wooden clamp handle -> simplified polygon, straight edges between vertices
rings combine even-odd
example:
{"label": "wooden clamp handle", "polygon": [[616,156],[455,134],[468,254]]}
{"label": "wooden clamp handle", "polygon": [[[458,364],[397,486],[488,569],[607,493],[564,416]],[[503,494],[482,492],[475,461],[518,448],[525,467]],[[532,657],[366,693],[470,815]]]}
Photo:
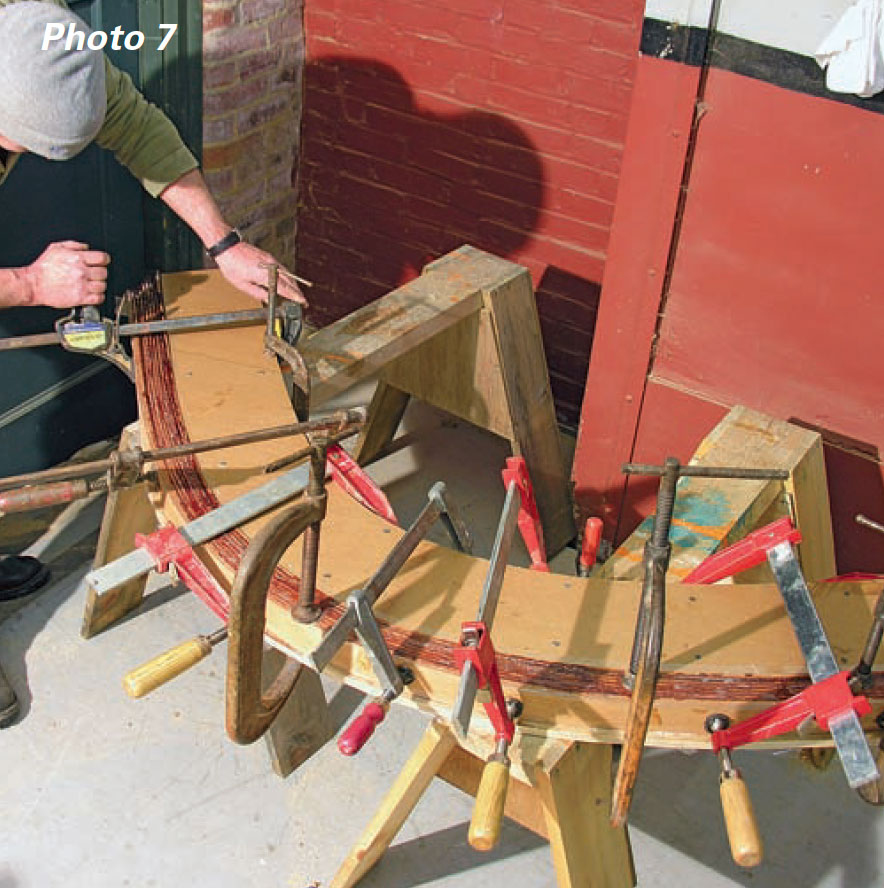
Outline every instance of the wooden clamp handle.
{"label": "wooden clamp handle", "polygon": [[737,864],[743,867],[755,867],[763,860],[763,843],[758,829],[752,804],[746,783],[736,771],[730,776],[723,776],[720,783],[720,793],[726,828],[733,858]]}
{"label": "wooden clamp handle", "polygon": [[176,677],[203,659],[211,653],[212,646],[207,636],[197,636],[169,650],[129,672],[123,679],[123,686],[127,694],[133,698],[140,698]]}
{"label": "wooden clamp handle", "polygon": [[475,850],[486,851],[493,849],[499,840],[509,781],[510,764],[509,759],[491,758],[485,765],[476,795],[476,800],[468,834],[469,843]]}

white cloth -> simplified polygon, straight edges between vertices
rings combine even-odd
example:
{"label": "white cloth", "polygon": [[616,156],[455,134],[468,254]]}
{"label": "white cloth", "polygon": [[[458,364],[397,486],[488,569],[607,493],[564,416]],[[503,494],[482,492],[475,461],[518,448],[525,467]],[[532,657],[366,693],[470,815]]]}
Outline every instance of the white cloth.
{"label": "white cloth", "polygon": [[856,94],[862,97],[869,97],[884,89],[884,0],[858,0],[843,15],[830,33],[822,42],[814,54],[820,66],[826,69],[826,86],[831,91]]}

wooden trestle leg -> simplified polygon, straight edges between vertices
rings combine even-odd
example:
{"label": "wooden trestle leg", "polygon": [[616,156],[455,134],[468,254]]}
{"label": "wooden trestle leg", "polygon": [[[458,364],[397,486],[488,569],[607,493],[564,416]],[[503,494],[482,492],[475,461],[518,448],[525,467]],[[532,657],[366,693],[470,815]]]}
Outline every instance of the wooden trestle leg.
{"label": "wooden trestle leg", "polygon": [[358,462],[363,465],[370,463],[392,442],[411,396],[380,379],[369,407],[367,422],[357,442],[355,455]]}
{"label": "wooden trestle leg", "polygon": [[[156,528],[156,515],[148,497],[148,483],[142,482],[133,486],[111,491],[108,496],[92,568],[97,568],[109,563],[131,551],[136,533],[152,533]],[[88,639],[112,625],[141,604],[148,577],[144,576],[130,581],[102,595],[88,589],[81,630],[82,637]],[[121,436],[120,449],[130,449],[141,444],[137,422],[125,428]]]}
{"label": "wooden trestle leg", "polygon": [[[635,885],[635,875],[626,828],[611,828],[608,818],[611,792],[611,746],[523,737],[521,742],[510,750],[513,766],[505,811],[507,816],[549,839],[559,888],[630,888]],[[332,888],[353,888],[380,858],[436,775],[475,796],[485,759],[459,746],[452,731],[443,722],[433,721],[371,821],[330,884]]]}
{"label": "wooden trestle leg", "polygon": [[433,721],[428,727],[417,747],[382,802],[380,807],[332,881],[331,888],[350,888],[358,883],[379,859],[390,844],[456,744],[456,739],[452,731],[440,722]]}
{"label": "wooden trestle leg", "polygon": [[612,828],[608,820],[611,792],[611,770],[612,748],[605,744],[559,743],[528,770],[541,801],[559,888],[631,888],[635,883],[634,868],[626,828]]}

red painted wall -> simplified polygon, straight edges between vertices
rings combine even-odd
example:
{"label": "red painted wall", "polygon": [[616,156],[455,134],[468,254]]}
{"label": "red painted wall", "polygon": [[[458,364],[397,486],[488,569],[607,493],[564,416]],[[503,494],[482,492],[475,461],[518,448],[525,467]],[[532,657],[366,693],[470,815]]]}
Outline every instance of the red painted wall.
{"label": "red painted wall", "polygon": [[298,168],[300,197],[297,242],[299,272],[317,283],[311,294],[312,321],[324,324],[383,294],[418,273],[425,262],[467,242],[527,265],[534,279],[552,385],[561,420],[575,423],[582,397],[617,186],[643,7],[639,0],[383,0],[305,0],[306,61],[301,153]]}
{"label": "red painted wall", "polygon": [[[660,126],[661,108],[691,108],[694,97],[678,85],[696,69],[658,59],[641,59],[621,195],[633,201],[618,205],[597,350],[593,358],[574,473],[578,500],[587,513],[605,514],[620,540],[654,507],[649,488],[625,489],[618,465],[628,459],[659,462],[667,452],[685,459],[730,405],[741,404],[818,429],[823,433],[839,570],[884,570],[884,538],[854,525],[856,511],[884,519],[881,449],[884,444],[884,376],[880,356],[884,335],[881,287],[880,233],[884,227],[884,180],[877,174],[884,141],[884,115],[712,68],[709,75],[669,290],[661,304],[662,286],[647,284],[637,297],[628,280],[657,280],[673,228],[675,192],[683,161],[676,152],[656,169],[631,163],[632,145],[663,144],[679,127]],[[632,305],[645,322],[632,350],[610,348],[609,338],[629,324],[617,316]],[[663,188],[668,181],[664,212],[643,220],[635,214],[641,193]]]}

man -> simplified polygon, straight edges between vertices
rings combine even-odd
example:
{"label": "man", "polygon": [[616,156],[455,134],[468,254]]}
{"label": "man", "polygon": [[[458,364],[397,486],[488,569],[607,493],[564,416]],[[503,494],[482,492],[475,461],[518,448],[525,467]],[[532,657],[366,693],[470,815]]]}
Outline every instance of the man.
{"label": "man", "polygon": [[[114,153],[152,196],[160,198],[197,234],[225,277],[238,288],[259,301],[265,298],[266,271],[261,265],[274,260],[269,254],[241,241],[233,226],[226,222],[207,188],[196,161],[169,120],[137,92],[129,77],[113,67],[100,51],[66,49],[64,40],[51,42],[46,49],[42,48],[47,23],[59,23],[89,32],[85,24],[66,8],[62,0],[0,0],[0,186],[7,179],[21,153],[31,152],[53,161],[70,160],[94,141]],[[50,244],[29,267],[0,269],[0,307],[39,305],[59,308],[102,303],[106,295],[108,255],[81,242],[67,240]],[[0,601],[15,599],[34,592],[48,580],[48,570],[34,558],[9,556],[0,561]],[[0,728],[10,724],[18,713],[18,702],[0,669]],[[304,303],[304,297],[289,275],[280,277],[280,295]]]}

